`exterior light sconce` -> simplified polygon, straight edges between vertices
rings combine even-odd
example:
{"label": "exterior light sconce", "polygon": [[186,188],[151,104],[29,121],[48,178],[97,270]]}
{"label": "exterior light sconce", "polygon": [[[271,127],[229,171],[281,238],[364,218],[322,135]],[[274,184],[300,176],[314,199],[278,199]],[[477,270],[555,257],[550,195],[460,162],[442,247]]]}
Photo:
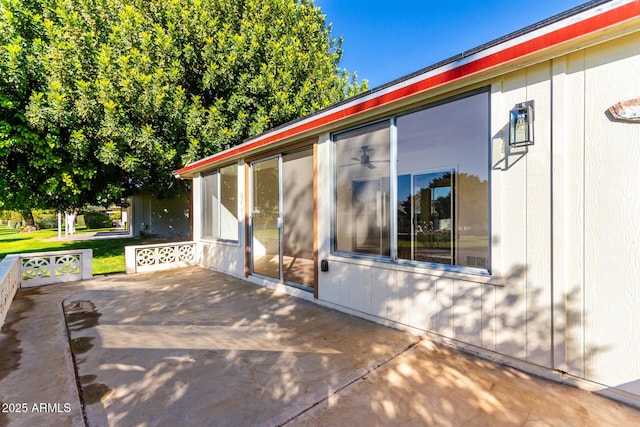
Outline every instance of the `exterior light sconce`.
{"label": "exterior light sconce", "polygon": [[517,104],[510,112],[509,131],[509,142],[510,146],[515,147],[534,145],[533,132],[533,101],[526,102]]}

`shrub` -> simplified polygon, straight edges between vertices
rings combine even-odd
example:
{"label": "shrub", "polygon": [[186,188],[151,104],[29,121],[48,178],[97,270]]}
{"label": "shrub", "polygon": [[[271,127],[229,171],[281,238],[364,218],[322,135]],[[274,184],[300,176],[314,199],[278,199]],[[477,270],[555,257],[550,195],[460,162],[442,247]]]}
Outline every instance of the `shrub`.
{"label": "shrub", "polygon": [[84,215],[84,221],[87,228],[92,229],[106,228],[110,228],[112,224],[111,218],[106,214],[102,212],[86,212]]}
{"label": "shrub", "polygon": [[21,223],[25,221],[20,213],[15,211],[11,211],[11,214],[10,219],[12,224]]}
{"label": "shrub", "polygon": [[34,215],[34,221],[36,226],[40,229],[46,229],[57,228],[57,214],[44,214]]}

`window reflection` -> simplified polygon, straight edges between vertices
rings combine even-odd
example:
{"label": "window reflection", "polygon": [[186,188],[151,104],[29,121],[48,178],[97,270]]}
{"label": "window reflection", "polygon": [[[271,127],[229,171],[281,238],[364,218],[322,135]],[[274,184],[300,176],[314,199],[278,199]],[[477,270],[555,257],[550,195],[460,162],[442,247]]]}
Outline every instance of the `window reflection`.
{"label": "window reflection", "polygon": [[488,268],[489,249],[488,130],[489,115],[488,102],[488,93],[485,92],[401,116],[397,118],[398,140],[397,144],[398,172],[398,229],[397,238],[399,259],[473,267]]}
{"label": "window reflection", "polygon": [[203,177],[202,184],[203,204],[202,237],[205,238],[215,239],[218,235],[218,173],[216,172]]}
{"label": "window reflection", "polygon": [[219,237],[222,239],[238,241],[238,208],[237,191],[238,169],[236,164],[220,169],[220,226]]}
{"label": "window reflection", "polygon": [[[341,252],[368,254],[389,257],[393,246],[399,260],[482,268],[489,269],[489,92],[482,92],[396,117],[397,141],[394,157],[397,161],[397,175],[390,175],[390,121],[384,121],[335,135],[336,191],[334,249]],[[397,232],[395,236],[391,236],[390,208],[396,210]],[[397,196],[392,201],[390,187],[391,179],[397,180]]]}
{"label": "window reflection", "polygon": [[238,213],[237,190],[238,168],[235,164],[217,170],[210,174],[203,176],[202,183],[203,210],[202,215],[202,237],[212,239],[222,239],[236,241],[238,240]]}
{"label": "window reflection", "polygon": [[402,259],[435,263],[452,264],[453,235],[452,231],[453,218],[452,189],[453,171],[445,171],[413,175],[405,175],[398,178],[398,194],[409,194],[404,200],[399,201],[398,212],[398,257]]}
{"label": "window reflection", "polygon": [[389,213],[390,201],[390,158],[389,121],[371,125],[341,134],[335,138],[336,156],[336,176],[337,188],[335,249],[339,251],[385,256],[390,256],[390,217]]}

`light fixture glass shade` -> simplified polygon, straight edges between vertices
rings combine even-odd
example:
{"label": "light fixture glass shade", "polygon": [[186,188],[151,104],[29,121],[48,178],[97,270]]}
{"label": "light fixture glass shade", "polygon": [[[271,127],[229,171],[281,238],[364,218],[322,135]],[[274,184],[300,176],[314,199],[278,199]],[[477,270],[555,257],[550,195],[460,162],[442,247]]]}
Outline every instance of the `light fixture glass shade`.
{"label": "light fixture glass shade", "polygon": [[521,146],[531,145],[534,143],[533,136],[533,111],[532,102],[518,104],[510,111],[509,134],[509,144],[516,147]]}

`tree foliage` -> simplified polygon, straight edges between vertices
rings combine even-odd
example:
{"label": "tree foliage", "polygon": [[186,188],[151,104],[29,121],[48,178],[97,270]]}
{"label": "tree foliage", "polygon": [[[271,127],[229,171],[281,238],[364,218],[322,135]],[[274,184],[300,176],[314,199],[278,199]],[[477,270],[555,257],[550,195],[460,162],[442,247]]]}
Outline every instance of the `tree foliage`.
{"label": "tree foliage", "polygon": [[171,172],[187,163],[237,144],[248,137],[314,111],[367,88],[340,68],[341,40],[334,39],[319,8],[308,0],[0,0],[0,204],[8,208],[36,207],[66,209],[88,203],[105,204],[125,193],[148,191],[160,197],[184,192],[184,182],[174,180]]}

